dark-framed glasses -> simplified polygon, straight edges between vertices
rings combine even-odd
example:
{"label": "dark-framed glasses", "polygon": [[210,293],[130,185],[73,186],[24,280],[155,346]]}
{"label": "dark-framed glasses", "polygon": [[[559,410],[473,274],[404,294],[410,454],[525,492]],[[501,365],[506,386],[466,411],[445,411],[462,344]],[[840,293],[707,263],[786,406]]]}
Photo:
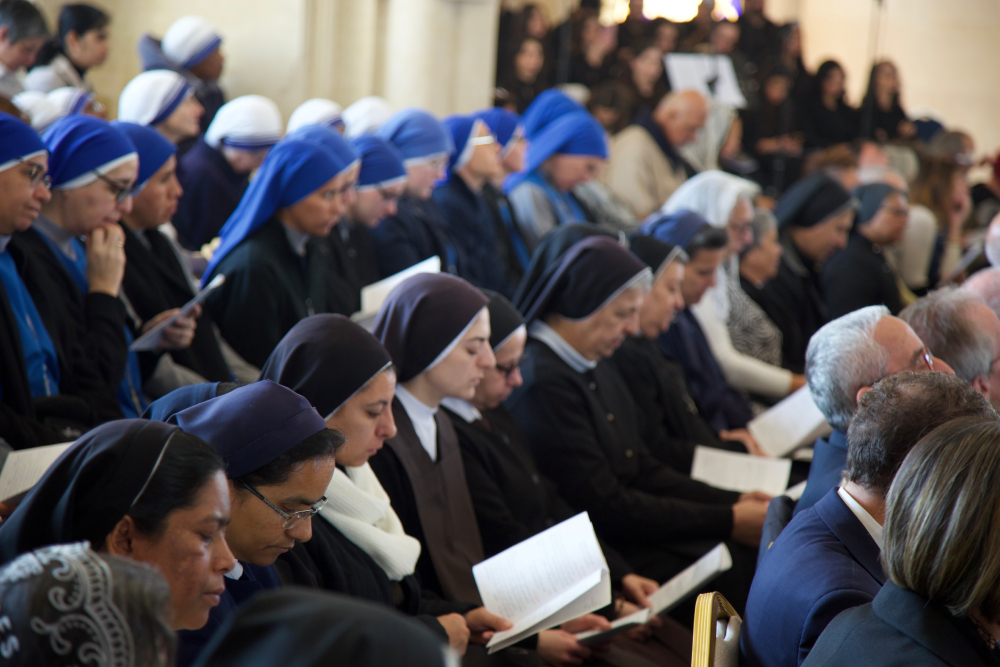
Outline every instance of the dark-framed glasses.
{"label": "dark-framed glasses", "polygon": [[504,374],[505,380],[509,380],[512,375],[518,370],[523,363],[526,357],[523,356],[518,359],[508,364],[503,365],[497,364],[495,369]]}
{"label": "dark-framed glasses", "polygon": [[30,168],[27,174],[31,187],[36,187],[40,184],[44,184],[47,189],[51,189],[51,176],[47,174],[47,169],[42,165],[21,158],[20,163]]}
{"label": "dark-framed glasses", "polygon": [[382,198],[384,202],[389,203],[398,202],[398,201],[402,195],[400,194],[394,194],[390,193],[385,189],[376,187],[375,189]]}
{"label": "dark-framed glasses", "polygon": [[127,185],[123,185],[106,177],[95,170],[93,173],[101,180],[108,184],[115,196],[115,200],[116,204],[121,204],[127,197],[131,196],[133,192],[133,188],[131,184]]}
{"label": "dark-framed glasses", "polygon": [[267,499],[255,489],[240,480],[236,480],[243,486],[254,495],[266,504],[284,519],[283,530],[289,530],[315,515],[327,503],[327,499],[324,495],[312,508],[289,514],[284,512]]}

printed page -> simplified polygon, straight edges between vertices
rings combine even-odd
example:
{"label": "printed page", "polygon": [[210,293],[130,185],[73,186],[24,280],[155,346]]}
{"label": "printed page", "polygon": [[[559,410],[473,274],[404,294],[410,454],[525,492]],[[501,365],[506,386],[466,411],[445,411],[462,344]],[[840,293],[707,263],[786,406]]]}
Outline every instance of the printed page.
{"label": "printed page", "polygon": [[65,450],[74,443],[63,443],[51,445],[12,451],[7,456],[0,474],[0,501],[7,501],[22,495],[31,489]]}
{"label": "printed page", "polygon": [[135,340],[129,347],[129,351],[151,351],[156,349],[163,337],[164,330],[172,324],[179,318],[189,315],[194,308],[203,302],[212,291],[224,284],[226,276],[219,274],[176,313]]}
{"label": "printed page", "polygon": [[772,496],[781,495],[787,489],[792,463],[791,459],[774,459],[727,451],[700,445],[696,447],[691,472],[692,478],[723,489],[741,492],[762,491]]}
{"label": "printed page", "polygon": [[351,318],[362,317],[368,314],[374,315],[378,311],[388,294],[399,284],[409,277],[423,273],[439,273],[441,269],[441,261],[439,256],[433,256],[402,271],[370,285],[363,287],[361,291],[361,310]]}
{"label": "printed page", "polygon": [[607,642],[615,636],[643,624],[647,623],[653,615],[652,608],[645,608],[627,616],[617,619],[611,623],[611,628],[607,630],[595,630],[578,633],[575,635],[580,643],[586,646],[590,646]]}
{"label": "printed page", "polygon": [[724,543],[720,543],[697,561],[667,582],[649,597],[653,605],[653,614],[659,614],[670,611],[686,598],[704,586],[720,574],[732,568],[732,557]]}
{"label": "printed page", "polygon": [[747,428],[766,452],[776,457],[785,456],[800,446],[811,445],[817,438],[829,435],[832,431],[825,418],[816,406],[807,387],[803,387],[784,399],[762,414],[757,416],[747,424]]}
{"label": "printed page", "polygon": [[[473,572],[481,597],[488,610],[514,623],[514,629],[495,635],[490,644],[491,648],[502,643],[508,645],[538,631],[610,604],[611,594],[608,568],[587,513],[581,513],[492,557],[474,567]],[[564,612],[571,615],[564,618],[560,610],[567,608]]]}

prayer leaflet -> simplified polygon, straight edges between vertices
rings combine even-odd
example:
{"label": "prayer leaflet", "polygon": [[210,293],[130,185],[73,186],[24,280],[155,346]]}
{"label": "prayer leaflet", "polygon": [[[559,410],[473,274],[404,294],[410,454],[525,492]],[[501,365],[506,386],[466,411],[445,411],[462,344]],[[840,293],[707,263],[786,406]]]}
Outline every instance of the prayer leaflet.
{"label": "prayer leaflet", "polygon": [[63,443],[51,445],[10,451],[3,454],[2,469],[0,469],[0,502],[18,500],[33,487],[51,466],[73,443]]}
{"label": "prayer leaflet", "polygon": [[620,633],[647,622],[654,616],[671,611],[682,601],[699,590],[719,575],[732,567],[732,556],[724,543],[720,543],[693,564],[667,582],[649,597],[652,607],[644,609],[614,621],[611,629],[602,631],[598,630],[580,633],[575,635],[581,643],[588,646],[605,642]]}
{"label": "prayer leaflet", "polygon": [[225,281],[225,275],[218,275],[176,313],[135,340],[129,347],[129,351],[154,351],[162,340],[165,329],[174,323],[178,318],[188,316],[196,306],[203,302],[211,292],[222,285]]}
{"label": "prayer leaflet", "polygon": [[691,473],[692,478],[723,489],[744,493],[752,491],[762,491],[772,496],[781,495],[787,489],[792,463],[791,459],[774,459],[727,451],[699,445],[695,450]]}
{"label": "prayer leaflet", "polygon": [[812,445],[816,439],[830,434],[832,429],[812,399],[808,387],[803,387],[753,419],[747,424],[747,428],[764,450],[771,455],[777,457],[785,456],[801,446]]}
{"label": "prayer leaflet", "polygon": [[609,570],[587,513],[581,513],[492,557],[473,567],[473,573],[482,599],[487,610],[514,623],[510,630],[496,633],[487,646],[490,654],[535,634],[606,606],[612,602]]}

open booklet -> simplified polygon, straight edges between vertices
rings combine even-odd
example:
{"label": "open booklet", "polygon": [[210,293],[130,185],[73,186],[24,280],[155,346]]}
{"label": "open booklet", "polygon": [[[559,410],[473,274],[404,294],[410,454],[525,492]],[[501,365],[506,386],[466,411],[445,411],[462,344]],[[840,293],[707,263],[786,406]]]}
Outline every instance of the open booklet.
{"label": "open booklet", "polygon": [[18,501],[32,488],[51,466],[73,443],[70,442],[18,450],[13,450],[8,446],[0,447],[0,502]]}
{"label": "open booklet", "polygon": [[686,598],[732,567],[732,556],[724,543],[720,543],[697,561],[665,583],[649,597],[652,606],[616,620],[608,630],[594,630],[575,635],[582,645],[592,645],[606,642],[616,635],[648,622],[654,616],[671,611]]}
{"label": "open booklet", "polygon": [[423,273],[439,273],[441,269],[441,259],[437,256],[433,256],[391,276],[366,286],[361,289],[361,310],[352,315],[351,319],[370,331],[376,315],[385,299],[394,288],[409,277]]}
{"label": "open booklet", "polygon": [[225,276],[221,274],[215,277],[193,298],[182,307],[173,315],[135,340],[129,347],[129,351],[151,351],[156,349],[163,337],[165,329],[175,322],[178,318],[187,316],[193,311],[195,307],[204,301],[211,292],[222,285],[225,281]]}
{"label": "open booklet", "polygon": [[792,459],[774,459],[727,451],[700,445],[696,447],[690,476],[694,479],[714,486],[718,488],[744,493],[752,491],[763,491],[773,496],[780,495],[787,489],[792,465]]}
{"label": "open booklet", "polygon": [[808,387],[802,387],[763,413],[754,418],[747,424],[747,428],[764,450],[773,456],[784,457],[799,447],[812,444],[816,439],[830,434],[832,430],[812,398]]}
{"label": "open booklet", "polygon": [[503,649],[537,633],[606,606],[612,602],[609,570],[587,513],[581,513],[490,558],[473,567],[473,573],[482,599],[487,610],[514,623],[512,628],[495,634],[487,646],[490,653]]}

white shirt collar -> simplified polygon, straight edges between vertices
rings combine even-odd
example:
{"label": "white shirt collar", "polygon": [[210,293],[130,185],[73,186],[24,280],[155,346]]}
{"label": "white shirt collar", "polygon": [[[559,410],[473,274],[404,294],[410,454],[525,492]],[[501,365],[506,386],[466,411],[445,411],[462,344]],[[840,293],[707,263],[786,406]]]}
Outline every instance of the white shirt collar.
{"label": "white shirt collar", "polygon": [[470,403],[464,400],[448,397],[443,399],[441,405],[456,414],[467,422],[472,423],[483,418],[480,411]]}
{"label": "white shirt collar", "polygon": [[882,549],[882,545],[883,527],[846,491],[842,488],[838,488],[838,494],[847,506],[862,524],[880,549]]}
{"label": "white shirt collar", "polygon": [[291,228],[287,225],[283,225],[286,235],[287,240],[295,252],[300,256],[305,257],[306,255],[306,245],[310,237],[309,235]]}
{"label": "white shirt collar", "polygon": [[422,446],[433,462],[437,460],[437,427],[435,417],[438,409],[427,406],[400,384],[396,388],[395,395],[399,399],[412,423],[416,434]]}
{"label": "white shirt collar", "polygon": [[242,576],[244,568],[241,562],[237,559],[235,562],[234,568],[229,572],[224,575],[227,578],[234,580],[239,580]]}
{"label": "white shirt collar", "polygon": [[598,362],[586,359],[568,343],[552,328],[540,320],[536,320],[529,326],[529,336],[543,342],[567,364],[578,373],[583,373],[595,368]]}

